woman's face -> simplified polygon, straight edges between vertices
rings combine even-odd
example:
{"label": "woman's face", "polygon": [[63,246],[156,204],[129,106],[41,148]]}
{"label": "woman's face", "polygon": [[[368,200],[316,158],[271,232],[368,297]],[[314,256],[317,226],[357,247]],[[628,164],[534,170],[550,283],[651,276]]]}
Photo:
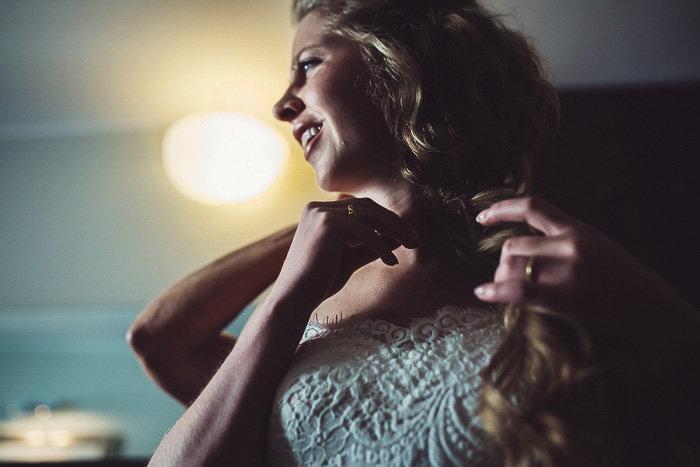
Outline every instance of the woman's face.
{"label": "woman's face", "polygon": [[319,13],[311,12],[299,24],[293,46],[291,80],[287,91],[274,108],[274,114],[278,119],[292,123],[294,136],[304,149],[305,159],[315,168],[318,185],[327,191],[341,191],[354,194],[373,188],[378,183],[388,183],[396,173],[395,163],[398,156],[398,149],[378,107],[371,102],[367,93],[367,66],[361,56],[360,48],[357,42],[324,31],[325,19]]}

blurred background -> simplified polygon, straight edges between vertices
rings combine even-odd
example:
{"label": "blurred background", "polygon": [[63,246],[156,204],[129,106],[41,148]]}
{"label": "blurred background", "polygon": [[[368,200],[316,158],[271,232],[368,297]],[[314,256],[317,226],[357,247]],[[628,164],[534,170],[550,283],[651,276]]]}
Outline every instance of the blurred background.
{"label": "blurred background", "polygon": [[[0,0],[0,461],[119,458],[142,463],[183,411],[144,376],[123,339],[128,326],[143,306],[172,282],[208,261],[295,222],[306,202],[327,196],[318,189],[289,128],[272,120],[270,109],[288,82],[292,37],[288,0]],[[592,0],[587,2],[552,0],[488,0],[492,9],[512,15],[509,21],[525,30],[542,52],[562,100],[562,130],[557,154],[539,164],[537,191],[609,234],[666,276],[698,305],[697,263],[700,253],[690,226],[699,219],[697,175],[700,138],[700,4],[694,0]],[[162,140],[167,128],[181,117],[212,111],[232,111],[255,117],[283,133],[291,149],[281,174],[266,192],[252,200],[228,205],[203,204],[184,195],[171,184],[162,163]],[[246,314],[231,326],[240,330]]]}

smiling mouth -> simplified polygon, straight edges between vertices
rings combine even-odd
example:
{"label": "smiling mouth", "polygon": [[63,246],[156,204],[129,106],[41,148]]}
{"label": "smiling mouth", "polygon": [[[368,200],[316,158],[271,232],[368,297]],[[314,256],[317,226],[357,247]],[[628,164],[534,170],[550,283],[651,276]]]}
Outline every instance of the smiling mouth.
{"label": "smiling mouth", "polygon": [[304,149],[306,149],[310,141],[320,132],[321,126],[312,126],[307,129],[301,136],[301,144]]}

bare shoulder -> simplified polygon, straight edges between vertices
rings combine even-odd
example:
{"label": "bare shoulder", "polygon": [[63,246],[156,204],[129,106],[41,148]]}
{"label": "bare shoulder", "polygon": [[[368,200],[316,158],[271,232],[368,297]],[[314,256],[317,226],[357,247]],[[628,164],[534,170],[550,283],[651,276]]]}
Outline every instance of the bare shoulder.
{"label": "bare shoulder", "polygon": [[472,291],[478,282],[456,266],[448,263],[434,262],[423,264],[408,264],[389,267],[379,262],[375,262],[357,271],[342,290],[322,303],[311,316],[311,320],[316,321],[325,326],[347,325],[365,319],[381,319],[398,325],[407,326],[412,320],[432,316],[440,309],[448,305],[466,308],[484,305],[474,295]]}

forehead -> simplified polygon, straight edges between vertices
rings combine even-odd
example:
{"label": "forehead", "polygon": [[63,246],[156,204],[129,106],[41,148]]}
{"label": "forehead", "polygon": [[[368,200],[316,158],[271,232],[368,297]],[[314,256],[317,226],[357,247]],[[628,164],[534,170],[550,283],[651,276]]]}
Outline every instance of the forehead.
{"label": "forehead", "polygon": [[303,18],[298,24],[294,40],[292,53],[295,58],[305,48],[312,46],[331,45],[346,42],[353,42],[348,39],[342,38],[338,35],[332,34],[327,31],[328,19],[317,11],[312,11]]}

